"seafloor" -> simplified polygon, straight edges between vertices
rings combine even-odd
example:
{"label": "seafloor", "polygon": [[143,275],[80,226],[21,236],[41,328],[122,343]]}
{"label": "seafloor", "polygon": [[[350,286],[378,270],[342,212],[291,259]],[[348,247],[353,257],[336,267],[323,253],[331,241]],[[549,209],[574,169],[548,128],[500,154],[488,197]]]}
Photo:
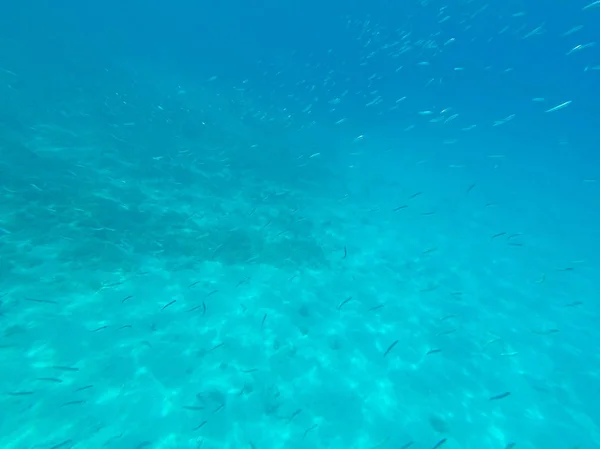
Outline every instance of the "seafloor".
{"label": "seafloor", "polygon": [[527,205],[484,182],[511,164],[482,150],[481,159],[490,172],[478,177],[447,155],[440,159],[409,146],[390,153],[396,143],[346,139],[269,110],[268,99],[212,82],[186,87],[145,83],[130,75],[105,75],[96,86],[46,88],[11,78],[13,74],[3,73],[0,125],[0,441],[1,449],[116,448],[346,449],[431,448],[439,444],[446,449],[526,448],[591,448],[600,441],[589,385],[598,381],[598,371],[586,371],[585,360],[599,357],[581,348],[598,343],[598,335],[590,332],[597,317],[585,307],[593,272],[575,251],[561,251],[554,239],[527,221]]}

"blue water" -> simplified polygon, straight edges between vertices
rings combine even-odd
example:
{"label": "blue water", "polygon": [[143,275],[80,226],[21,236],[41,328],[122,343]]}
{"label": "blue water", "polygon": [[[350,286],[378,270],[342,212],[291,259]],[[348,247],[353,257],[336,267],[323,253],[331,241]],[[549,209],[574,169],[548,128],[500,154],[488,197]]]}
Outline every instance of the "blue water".
{"label": "blue water", "polygon": [[600,447],[600,256],[600,5],[586,1],[534,2],[510,0],[326,2],[175,2],[12,2],[0,13],[0,430],[0,449],[192,448],[271,449],[591,449]]}

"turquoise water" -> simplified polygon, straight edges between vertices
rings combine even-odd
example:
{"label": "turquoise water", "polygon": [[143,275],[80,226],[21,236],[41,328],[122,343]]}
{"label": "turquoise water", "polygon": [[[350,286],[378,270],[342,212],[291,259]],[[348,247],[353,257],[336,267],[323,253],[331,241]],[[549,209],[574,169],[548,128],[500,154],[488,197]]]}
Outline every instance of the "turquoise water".
{"label": "turquoise water", "polygon": [[5,6],[0,17],[0,441],[1,449],[214,449],[593,449],[600,448],[600,256],[600,3],[509,1],[408,1],[404,6],[378,0],[369,3],[265,2],[224,2],[17,3]]}

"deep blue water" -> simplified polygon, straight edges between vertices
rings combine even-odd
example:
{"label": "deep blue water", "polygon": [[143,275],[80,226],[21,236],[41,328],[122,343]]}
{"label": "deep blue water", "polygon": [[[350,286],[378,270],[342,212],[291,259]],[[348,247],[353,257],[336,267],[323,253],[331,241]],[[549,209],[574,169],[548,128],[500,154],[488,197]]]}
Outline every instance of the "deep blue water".
{"label": "deep blue water", "polygon": [[600,304],[600,109],[600,6],[587,1],[532,2],[511,0],[324,2],[192,2],[17,2],[3,7],[0,16],[0,361],[0,448],[409,448],[587,449],[600,447]]}

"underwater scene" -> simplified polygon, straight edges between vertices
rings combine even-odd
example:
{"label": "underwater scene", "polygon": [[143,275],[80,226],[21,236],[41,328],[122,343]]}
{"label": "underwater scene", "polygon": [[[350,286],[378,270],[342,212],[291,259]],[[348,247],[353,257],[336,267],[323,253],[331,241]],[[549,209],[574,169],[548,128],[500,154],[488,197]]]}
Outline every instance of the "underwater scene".
{"label": "underwater scene", "polygon": [[131,0],[92,2],[28,0],[3,4],[0,15],[0,449],[600,449],[600,1],[466,0],[345,1]]}

